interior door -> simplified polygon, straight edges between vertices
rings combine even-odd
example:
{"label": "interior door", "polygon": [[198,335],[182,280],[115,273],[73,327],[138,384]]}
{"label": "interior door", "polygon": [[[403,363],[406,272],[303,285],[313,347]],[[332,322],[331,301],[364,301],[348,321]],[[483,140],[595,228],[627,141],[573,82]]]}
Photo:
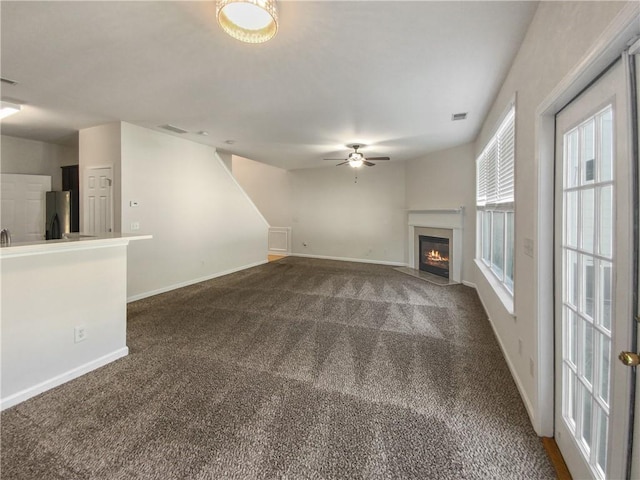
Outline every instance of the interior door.
{"label": "interior door", "polygon": [[624,479],[626,475],[629,439],[630,399],[632,370],[617,361],[619,351],[631,349],[632,315],[632,227],[633,223],[631,158],[628,144],[630,127],[625,62],[620,60],[556,116],[556,282],[555,429],[556,441],[574,478]]}
{"label": "interior door", "polygon": [[112,177],[112,170],[109,166],[104,168],[90,168],[85,171],[84,186],[83,216],[84,220],[84,233],[91,234],[98,234],[112,232],[112,201],[111,197]]}

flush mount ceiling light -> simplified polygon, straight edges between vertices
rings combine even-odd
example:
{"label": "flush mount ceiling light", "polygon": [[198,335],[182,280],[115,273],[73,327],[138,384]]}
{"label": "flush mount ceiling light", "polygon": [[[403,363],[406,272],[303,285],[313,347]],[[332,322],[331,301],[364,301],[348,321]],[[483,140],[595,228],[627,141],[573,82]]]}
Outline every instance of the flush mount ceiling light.
{"label": "flush mount ceiling light", "polygon": [[18,104],[10,103],[12,102],[0,101],[0,120],[21,111],[22,106]]}
{"label": "flush mount ceiling light", "polygon": [[276,4],[275,0],[218,0],[216,11],[217,20],[222,29],[228,34],[234,38],[247,43],[262,43],[268,41],[275,35],[278,29],[278,20]]}

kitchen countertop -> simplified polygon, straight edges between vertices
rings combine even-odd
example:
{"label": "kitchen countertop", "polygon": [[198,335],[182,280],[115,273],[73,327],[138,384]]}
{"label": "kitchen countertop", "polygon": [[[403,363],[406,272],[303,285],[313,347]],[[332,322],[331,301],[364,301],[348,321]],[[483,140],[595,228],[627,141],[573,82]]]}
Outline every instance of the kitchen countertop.
{"label": "kitchen countertop", "polygon": [[127,245],[129,241],[151,239],[152,235],[121,234],[121,233],[104,234],[92,236],[79,233],[66,234],[66,238],[55,240],[44,240],[32,242],[28,242],[14,243],[10,246],[4,246],[0,248],[0,258],[7,258],[20,256],[89,249],[120,245]]}

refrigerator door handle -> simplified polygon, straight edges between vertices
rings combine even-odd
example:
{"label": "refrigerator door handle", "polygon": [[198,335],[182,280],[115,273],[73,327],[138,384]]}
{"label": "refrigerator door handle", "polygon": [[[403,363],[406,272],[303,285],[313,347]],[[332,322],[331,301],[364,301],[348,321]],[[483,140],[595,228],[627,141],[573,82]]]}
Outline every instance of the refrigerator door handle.
{"label": "refrigerator door handle", "polygon": [[51,228],[51,238],[54,239],[60,239],[61,237],[60,228],[60,224],[57,212],[53,218]]}

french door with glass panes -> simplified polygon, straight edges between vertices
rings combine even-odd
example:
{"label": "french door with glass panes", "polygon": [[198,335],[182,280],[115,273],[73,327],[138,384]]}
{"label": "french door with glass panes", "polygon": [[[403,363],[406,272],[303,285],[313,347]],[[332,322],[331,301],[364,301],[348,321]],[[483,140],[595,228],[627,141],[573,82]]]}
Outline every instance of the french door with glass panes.
{"label": "french door with glass panes", "polygon": [[558,114],[556,121],[556,337],[555,434],[557,443],[574,478],[622,479],[625,475],[629,413],[630,369],[616,361],[617,352],[630,349],[632,313],[632,241],[631,164],[627,142],[629,126],[624,62],[620,60],[593,85]]}

